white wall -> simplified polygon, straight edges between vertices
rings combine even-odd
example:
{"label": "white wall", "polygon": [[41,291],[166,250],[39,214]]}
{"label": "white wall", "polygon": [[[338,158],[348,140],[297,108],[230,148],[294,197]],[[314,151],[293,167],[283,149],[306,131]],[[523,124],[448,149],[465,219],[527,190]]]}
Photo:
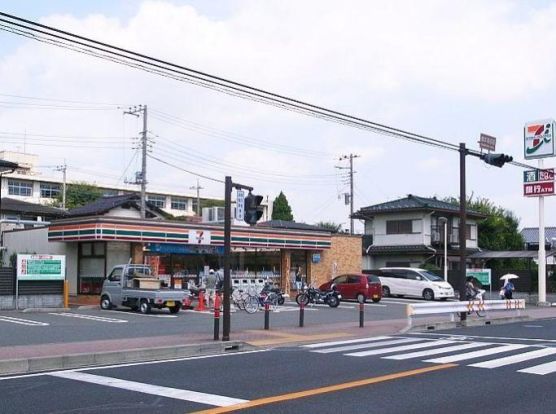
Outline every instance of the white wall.
{"label": "white wall", "polygon": [[131,244],[128,242],[107,242],[106,247],[106,269],[108,274],[114,266],[128,263],[131,255]]}
{"label": "white wall", "polygon": [[[373,227],[373,245],[379,246],[382,245],[401,245],[424,244],[430,244],[430,218],[428,214],[416,212],[417,213],[410,213],[394,214],[375,216]],[[417,220],[413,224],[413,234],[386,234],[386,222],[392,220]]]}
{"label": "white wall", "polygon": [[66,265],[67,279],[69,283],[69,292],[73,295],[77,294],[77,242],[48,242],[48,227],[39,228],[19,231],[8,232],[4,233],[4,244],[7,250],[7,255],[5,255],[4,265],[9,265],[9,257],[13,254],[31,254],[35,253],[40,254],[45,254],[66,255]]}

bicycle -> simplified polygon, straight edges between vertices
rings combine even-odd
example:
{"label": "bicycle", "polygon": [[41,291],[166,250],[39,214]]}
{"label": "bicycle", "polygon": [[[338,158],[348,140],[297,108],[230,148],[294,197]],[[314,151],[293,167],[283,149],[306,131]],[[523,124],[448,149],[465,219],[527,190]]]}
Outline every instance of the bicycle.
{"label": "bicycle", "polygon": [[[478,289],[473,296],[469,297],[468,298],[470,311],[469,309],[467,313],[469,316],[474,311],[478,317],[483,317],[487,315],[484,309],[484,294],[486,291],[482,289]],[[475,309],[476,301],[478,301],[477,307]]]}

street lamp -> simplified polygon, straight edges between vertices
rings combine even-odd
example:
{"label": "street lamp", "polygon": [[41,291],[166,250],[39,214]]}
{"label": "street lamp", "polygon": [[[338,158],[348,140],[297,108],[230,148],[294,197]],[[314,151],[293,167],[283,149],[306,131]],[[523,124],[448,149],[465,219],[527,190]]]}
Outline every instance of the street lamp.
{"label": "street lamp", "polygon": [[444,225],[444,279],[447,283],[448,279],[448,275],[447,256],[447,225],[448,219],[445,217],[438,217],[438,222]]}
{"label": "street lamp", "polygon": [[[1,197],[1,190],[2,178],[2,174],[7,173],[11,173],[15,171],[18,167],[19,165],[16,163],[8,161],[2,160],[0,160],[0,252],[1,252],[3,248],[2,225],[2,220]],[[3,263],[3,258],[2,261]]]}

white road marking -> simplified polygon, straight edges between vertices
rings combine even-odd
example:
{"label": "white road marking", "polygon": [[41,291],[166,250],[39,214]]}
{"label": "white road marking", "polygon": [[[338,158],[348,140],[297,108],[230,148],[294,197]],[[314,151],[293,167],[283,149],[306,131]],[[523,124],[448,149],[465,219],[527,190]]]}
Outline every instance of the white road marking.
{"label": "white road marking", "polygon": [[[479,347],[483,346],[492,345],[492,343],[483,343],[475,342],[475,343],[455,345],[453,346],[436,349],[415,352],[390,356],[382,357],[384,359],[402,360],[414,358],[423,357],[445,353],[470,349]],[[455,343],[452,340],[451,343]]]}
{"label": "white road marking", "polygon": [[127,320],[111,318],[81,314],[63,312],[61,313],[48,313],[51,315],[69,317],[88,320],[99,322],[114,323],[127,323],[128,321]]}
{"label": "white road marking", "polygon": [[357,343],[365,342],[369,342],[393,338],[389,336],[378,336],[376,337],[361,338],[357,339],[340,341],[326,342],[304,345],[301,347],[308,348],[322,348],[330,346],[350,344]]}
{"label": "white road marking", "polygon": [[543,328],[543,326],[541,325],[523,325],[523,327],[528,328]]}
{"label": "white road marking", "polygon": [[103,312],[111,312],[118,313],[121,315],[146,316],[145,317],[167,318],[174,318],[178,317],[177,315],[163,314],[146,314],[140,313],[128,312],[116,310],[103,310]]}
{"label": "white road marking", "polygon": [[520,370],[516,371],[518,372],[534,374],[539,375],[544,375],[555,372],[556,370],[556,361],[555,361],[543,364]]}
{"label": "white road marking", "polygon": [[379,342],[367,343],[337,347],[321,349],[312,352],[327,354],[328,353],[350,351],[359,349],[372,348],[382,347],[382,346],[399,344],[411,342],[423,341],[422,339],[406,338],[399,339],[395,339],[387,341]]}
{"label": "white road marking", "polygon": [[452,343],[451,341],[447,340],[438,340],[425,343],[421,343],[401,346],[369,350],[346,354],[346,355],[350,356],[359,357],[363,357],[373,355],[379,355],[389,353],[418,349],[427,348],[444,345]]}
{"label": "white road marking", "polygon": [[406,333],[406,335],[416,335],[439,336],[446,336],[454,338],[460,338],[465,339],[469,338],[476,339],[494,339],[507,340],[528,341],[554,343],[556,343],[556,340],[537,338],[530,338],[508,337],[486,336],[459,335],[451,334],[432,333],[424,332],[420,332],[418,333]]}
{"label": "white road marking", "polygon": [[47,326],[50,324],[48,323],[42,322],[24,319],[6,316],[0,316],[0,322],[7,322],[21,325],[32,326]]}
{"label": "white road marking", "polygon": [[504,352],[511,351],[528,347],[528,345],[504,344],[504,345],[484,350],[475,351],[466,353],[443,357],[434,359],[424,360],[424,362],[439,363],[441,364],[446,363],[450,363],[465,360],[472,359]]}
{"label": "white road marking", "polygon": [[153,395],[162,397],[194,402],[222,407],[248,402],[245,400],[218,395],[154,385],[108,377],[101,376],[80,372],[75,372],[67,371],[65,372],[59,372],[48,374],[51,376],[111,387]]}
{"label": "white road marking", "polygon": [[512,356],[505,357],[482,362],[469,365],[470,366],[490,369],[508,365],[522,362],[554,354],[556,353],[556,348],[544,348]]}

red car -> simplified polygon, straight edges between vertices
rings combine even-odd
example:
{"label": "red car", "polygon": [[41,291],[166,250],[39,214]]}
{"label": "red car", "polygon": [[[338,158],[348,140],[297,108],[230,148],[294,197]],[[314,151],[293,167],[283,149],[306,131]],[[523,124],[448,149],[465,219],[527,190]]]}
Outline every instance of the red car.
{"label": "red car", "polygon": [[368,299],[371,299],[375,303],[380,301],[382,296],[382,288],[380,280],[377,275],[369,274],[344,274],[336,277],[330,281],[320,286],[321,291],[322,290],[330,289],[331,285],[334,284],[336,289],[342,296],[342,300],[347,299],[355,299],[360,302],[364,302]]}

